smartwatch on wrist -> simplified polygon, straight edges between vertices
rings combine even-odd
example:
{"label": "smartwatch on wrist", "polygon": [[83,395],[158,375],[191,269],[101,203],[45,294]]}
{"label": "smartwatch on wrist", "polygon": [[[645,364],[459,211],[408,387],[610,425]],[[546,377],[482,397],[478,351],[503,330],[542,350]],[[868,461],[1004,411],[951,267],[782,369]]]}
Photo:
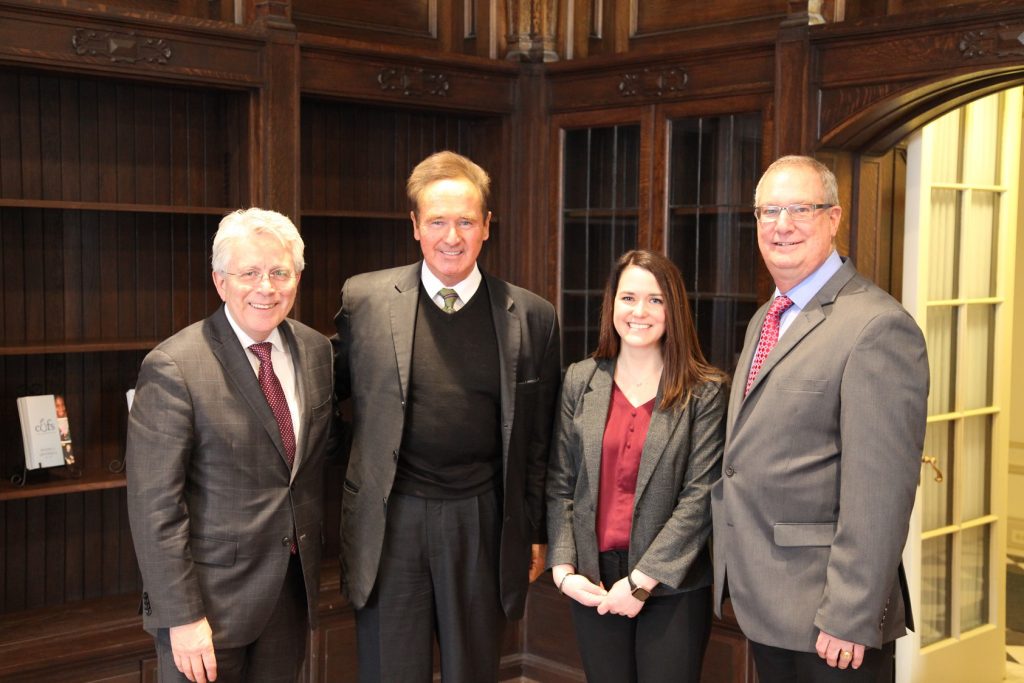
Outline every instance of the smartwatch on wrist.
{"label": "smartwatch on wrist", "polygon": [[650,596],[650,591],[634,583],[629,572],[626,577],[631,590],[632,597],[641,602],[645,602]]}

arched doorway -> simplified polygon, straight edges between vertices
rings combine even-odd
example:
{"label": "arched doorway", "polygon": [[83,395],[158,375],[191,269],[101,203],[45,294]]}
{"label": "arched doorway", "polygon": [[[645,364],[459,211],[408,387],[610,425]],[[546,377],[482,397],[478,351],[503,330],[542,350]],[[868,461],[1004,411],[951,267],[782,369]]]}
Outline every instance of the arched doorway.
{"label": "arched doorway", "polygon": [[[997,681],[1003,678],[1005,611],[1005,552],[1008,529],[1006,485],[1010,473],[1006,451],[1010,436],[1010,387],[1014,253],[999,255],[999,248],[1011,250],[1020,228],[1016,198],[1003,209],[1004,237],[992,236],[988,264],[993,270],[984,296],[968,285],[960,292],[959,283],[979,272],[941,272],[927,239],[912,231],[920,215],[902,215],[903,190],[910,194],[921,178],[899,178],[905,140],[911,138],[911,156],[921,155],[921,126],[940,117],[956,122],[939,134],[946,152],[958,133],[961,144],[966,130],[960,107],[1020,84],[1020,67],[927,84],[856,112],[827,137],[839,147],[816,153],[846,175],[853,211],[845,246],[860,268],[863,255],[870,275],[899,296],[925,327],[933,373],[925,457],[936,458],[937,469],[925,465],[905,560],[912,583],[917,632],[900,642],[897,681]],[[994,179],[984,188],[961,176],[954,181],[938,182],[948,214],[936,218],[940,226],[952,226],[962,241],[950,247],[960,267],[973,267],[961,251],[977,250],[977,227],[986,217],[971,214],[963,199],[996,189]],[[1009,125],[1015,184],[1019,183],[1021,113],[1019,91]],[[910,160],[911,173],[936,170],[934,158]],[[919,291],[922,269],[939,285],[933,293]],[[966,350],[985,336],[989,346],[982,352]],[[988,225],[999,223],[998,207],[990,207]],[[923,221],[930,230],[936,217],[927,215]],[[942,484],[935,481],[939,468],[946,471]],[[952,165],[964,171],[963,154]],[[979,150],[969,140],[965,145],[976,156]],[[963,390],[955,387],[958,371]]]}

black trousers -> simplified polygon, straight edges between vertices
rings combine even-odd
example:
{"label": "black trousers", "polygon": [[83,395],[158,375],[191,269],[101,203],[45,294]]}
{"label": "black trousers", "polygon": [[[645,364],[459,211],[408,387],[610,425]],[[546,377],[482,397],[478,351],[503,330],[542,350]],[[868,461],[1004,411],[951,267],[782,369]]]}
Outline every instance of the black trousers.
{"label": "black trousers", "polygon": [[881,649],[867,648],[861,668],[855,669],[848,667],[846,669],[832,668],[815,652],[795,651],[764,645],[750,640],[760,683],[888,683],[892,681],[895,650],[894,640],[884,644]]}
{"label": "black trousers", "polygon": [[501,517],[497,492],[493,490],[477,497],[455,500],[430,499],[393,493],[388,502],[387,525],[377,582],[366,606],[356,612],[360,683],[424,683],[432,680],[434,636],[440,650],[441,678],[446,683],[485,683],[498,680],[501,647],[506,620],[500,598],[498,572]]}
{"label": "black trousers", "polygon": [[[305,657],[308,629],[307,603],[301,565],[298,555],[293,555],[275,608],[263,632],[256,641],[244,647],[222,648],[216,646],[217,634],[213,633],[217,668],[217,683],[293,683],[297,680]],[[188,683],[188,679],[177,670],[171,649],[168,629],[159,629],[155,640],[158,662],[158,680],[162,683]]]}
{"label": "black trousers", "polygon": [[[635,618],[609,614],[599,615],[596,609],[571,601],[574,625],[588,683],[698,683],[711,626],[712,592],[710,587],[650,598]],[[600,558],[601,580],[606,588],[626,575],[627,568],[627,552],[602,552]]]}

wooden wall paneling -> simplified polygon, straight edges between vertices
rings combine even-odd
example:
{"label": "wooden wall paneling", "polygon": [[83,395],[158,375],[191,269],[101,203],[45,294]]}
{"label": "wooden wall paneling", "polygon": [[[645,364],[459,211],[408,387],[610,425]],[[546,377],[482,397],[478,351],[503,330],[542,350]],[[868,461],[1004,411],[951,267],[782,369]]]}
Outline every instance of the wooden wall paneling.
{"label": "wooden wall paneling", "polygon": [[1024,82],[1024,54],[1013,36],[1024,29],[1024,10],[1019,3],[999,1],[987,3],[985,13],[965,6],[951,6],[894,17],[815,27],[810,33],[810,47],[814,56],[813,92],[807,96],[818,106],[815,122],[815,146],[851,149],[878,157],[915,129],[935,117],[980,96]]}
{"label": "wooden wall paneling", "polygon": [[349,0],[341,4],[330,0],[293,0],[292,19],[300,32],[339,36],[380,43],[441,51],[450,50],[453,44],[452,7],[457,0],[394,0],[385,4],[369,0]]}
{"label": "wooden wall paneling", "polygon": [[[21,144],[19,120],[19,107],[3,105],[0,109],[0,196],[21,196]],[[19,95],[19,79],[17,73],[12,70],[0,69],[0,97],[7,103],[16,101]]]}
{"label": "wooden wall paneling", "polygon": [[[60,181],[61,173],[61,122],[59,118],[46,116],[40,111],[39,129],[40,141],[40,163],[41,179],[40,196],[44,199],[59,199],[61,195],[61,185]],[[39,98],[41,103],[47,103],[51,107],[55,104],[59,106],[60,101],[59,82],[55,77],[39,78]]]}
{"label": "wooden wall paneling", "polygon": [[5,554],[6,561],[5,574],[4,607],[7,612],[24,609],[27,603],[26,599],[28,592],[25,585],[27,573],[26,551],[27,547],[26,510],[29,500],[18,500],[0,504],[4,506],[6,523]]}
{"label": "wooden wall paneling", "polygon": [[767,161],[771,161],[783,155],[807,153],[811,144],[813,123],[809,109],[810,77],[810,50],[807,42],[807,26],[787,26],[779,30],[776,47],[774,84],[776,89],[774,105],[776,112],[773,147]]}
{"label": "wooden wall paneling", "polygon": [[25,579],[25,599],[24,608],[31,609],[43,607],[45,603],[46,552],[45,540],[45,506],[47,502],[45,498],[34,498],[26,501],[25,535],[27,541],[25,551],[26,574]]}
{"label": "wooden wall paneling", "polygon": [[454,57],[443,60],[428,52],[399,53],[378,47],[376,51],[358,51],[349,43],[301,34],[301,63],[299,69],[303,96],[320,96],[385,105],[389,104],[423,110],[440,110],[506,114],[514,110],[517,104],[515,87],[520,65],[515,63],[471,57]]}
{"label": "wooden wall paneling", "polygon": [[24,239],[21,227],[21,211],[7,208],[0,208],[0,229],[3,235],[0,245],[5,284],[3,296],[3,338],[6,343],[16,343],[25,340],[25,288]]}
{"label": "wooden wall paneling", "polygon": [[681,54],[668,59],[662,56],[655,61],[631,61],[614,67],[601,63],[576,64],[567,62],[548,65],[551,110],[557,112],[590,109],[606,109],[634,105],[706,101],[772,91],[775,76],[774,55],[770,44],[762,44],[751,49]]}
{"label": "wooden wall paneling", "polygon": [[[504,223],[497,226],[499,230],[516,233],[508,236],[507,243],[517,247],[509,250],[510,272],[515,274],[516,283],[546,297],[554,288],[553,276],[556,271],[545,267],[557,241],[552,242],[548,218],[549,192],[560,183],[558,167],[550,164],[551,144],[542,144],[547,138],[547,89],[543,67],[538,65],[524,65],[518,85],[522,106],[510,117],[508,153],[505,157],[505,171],[508,182],[505,194],[507,208]],[[526,141],[539,141],[537,145]]]}
{"label": "wooden wall paneling", "polygon": [[[19,3],[2,2],[0,6],[0,63],[32,65],[81,73],[117,75],[134,79],[187,82],[196,81],[233,87],[252,87],[260,82],[260,54],[264,40],[253,30],[228,23],[210,22],[183,17],[151,15],[108,5],[100,13],[83,6],[65,6],[61,4]],[[114,38],[121,52],[111,54],[110,38]]]}
{"label": "wooden wall paneling", "polygon": [[672,0],[630,0],[621,4],[628,7],[633,28],[630,33],[631,39],[648,37],[726,23],[742,24],[756,20],[769,20],[778,23],[786,14],[788,6],[787,0],[721,0],[713,3]]}
{"label": "wooden wall paneling", "polygon": [[80,151],[82,144],[80,133],[82,113],[80,111],[80,100],[77,80],[63,76],[59,81],[59,93],[57,101],[60,113],[59,120],[59,134],[56,138],[59,142],[57,158],[61,160],[59,171],[60,182],[58,198],[70,200],[79,200],[81,196],[80,177],[81,160]]}
{"label": "wooden wall paneling", "polygon": [[133,119],[135,89],[130,84],[118,83],[115,87],[116,96],[112,120],[114,135],[114,148],[116,187],[116,195],[113,201],[120,203],[138,203],[136,188],[137,169]]}
{"label": "wooden wall paneling", "polygon": [[19,121],[21,126],[22,152],[21,189],[23,194],[32,197],[40,197],[42,193],[42,167],[39,100],[39,87],[38,80],[33,78],[21,78],[17,100],[20,108]]}
{"label": "wooden wall paneling", "polygon": [[97,148],[97,166],[95,170],[99,183],[97,201],[107,203],[114,203],[118,201],[118,190],[117,119],[118,87],[117,83],[100,81],[97,85],[96,95],[97,113],[97,136],[94,140]]}
{"label": "wooden wall paneling", "polygon": [[266,52],[266,85],[258,94],[260,101],[259,110],[258,142],[262,164],[261,185],[257,188],[256,203],[264,208],[276,210],[294,219],[298,218],[300,208],[299,197],[300,170],[298,155],[300,135],[300,85],[297,73],[299,66],[299,49],[293,32],[282,30],[270,30]]}
{"label": "wooden wall paneling", "polygon": [[[76,79],[78,106],[79,153],[77,158],[80,164],[78,200],[96,202],[100,201],[100,188],[101,176],[108,178],[109,172],[100,173],[101,168],[98,141],[102,130],[105,137],[109,130],[100,128],[99,109],[99,84],[96,80]],[[68,124],[73,126],[73,120],[68,116]],[[71,195],[68,199],[77,198]]]}
{"label": "wooden wall paneling", "polygon": [[128,109],[121,114],[124,118],[132,117],[130,124],[131,146],[134,151],[134,201],[143,204],[156,204],[156,192],[155,173],[157,165],[156,156],[156,127],[154,123],[156,96],[154,87],[138,87],[131,93],[133,100]]}
{"label": "wooden wall paneling", "polygon": [[[61,293],[63,301],[61,308],[63,315],[63,339],[86,339],[82,315],[83,292],[82,287],[84,270],[81,258],[66,257],[61,259],[63,291]],[[53,211],[54,219],[61,228],[60,241],[63,255],[83,254],[81,211]]]}
{"label": "wooden wall paneling", "polygon": [[45,541],[41,544],[45,550],[46,561],[45,580],[45,605],[49,606],[61,604],[65,601],[64,581],[65,552],[66,548],[65,537],[66,501],[64,496],[54,496],[41,499],[45,504],[45,517],[43,521],[44,533],[43,537]]}

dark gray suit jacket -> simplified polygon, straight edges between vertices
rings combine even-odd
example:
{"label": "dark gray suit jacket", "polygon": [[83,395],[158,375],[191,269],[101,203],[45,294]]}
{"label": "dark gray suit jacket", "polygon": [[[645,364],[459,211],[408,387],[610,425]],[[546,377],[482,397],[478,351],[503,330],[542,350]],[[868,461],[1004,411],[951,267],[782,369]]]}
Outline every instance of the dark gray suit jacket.
{"label": "dark gray suit jacket", "polygon": [[[685,408],[666,412],[655,409],[644,444],[637,479],[628,557],[628,565],[660,581],[653,594],[657,595],[710,586],[712,578],[708,539],[711,530],[710,487],[719,478],[725,427],[726,396],[724,386],[710,382],[698,387]],[[600,583],[596,523],[603,437],[613,388],[614,361],[586,359],[569,367],[564,380],[547,485],[548,527],[548,566],[569,563],[594,583]],[[661,404],[660,388],[655,404]]]}
{"label": "dark gray suit jacket", "polygon": [[302,425],[294,467],[289,471],[277,424],[246,354],[221,307],[206,320],[193,324],[161,343],[143,360],[129,421],[127,439],[128,514],[144,586],[144,627],[149,631],[189,623],[206,616],[212,627],[215,647],[239,647],[258,638],[279,596],[290,559],[289,545],[295,529],[304,576],[311,625],[315,625],[322,543],[323,465],[333,422],[331,346],[323,335],[289,318],[278,327],[289,347],[295,369]]}
{"label": "dark gray suit jacket", "polygon": [[[342,305],[335,318],[338,334],[332,340],[335,346],[336,390],[339,399],[351,397],[353,426],[352,445],[342,500],[341,540],[344,589],[357,609],[364,607],[375,583],[385,534],[386,506],[394,480],[404,424],[405,403],[408,392],[420,282],[421,263],[351,277],[341,290]],[[499,351],[503,473],[503,522],[500,545],[500,588],[505,614],[512,619],[522,616],[528,584],[531,543],[542,542],[544,535],[544,507],[543,494],[552,421],[560,373],[560,336],[553,305],[533,293],[484,274]]]}
{"label": "dark gray suit jacket", "polygon": [[897,301],[861,276],[848,260],[799,314],[767,358],[748,396],[743,395],[746,377],[769,303],[765,304],[750,321],[732,390],[722,477],[713,491],[716,610],[720,610],[723,584],[726,579],[737,619],[746,636],[759,643],[797,651],[814,651],[818,630],[875,648],[904,634],[912,624],[900,560],[917,487],[925,427],[929,374],[924,340],[918,325]]}

